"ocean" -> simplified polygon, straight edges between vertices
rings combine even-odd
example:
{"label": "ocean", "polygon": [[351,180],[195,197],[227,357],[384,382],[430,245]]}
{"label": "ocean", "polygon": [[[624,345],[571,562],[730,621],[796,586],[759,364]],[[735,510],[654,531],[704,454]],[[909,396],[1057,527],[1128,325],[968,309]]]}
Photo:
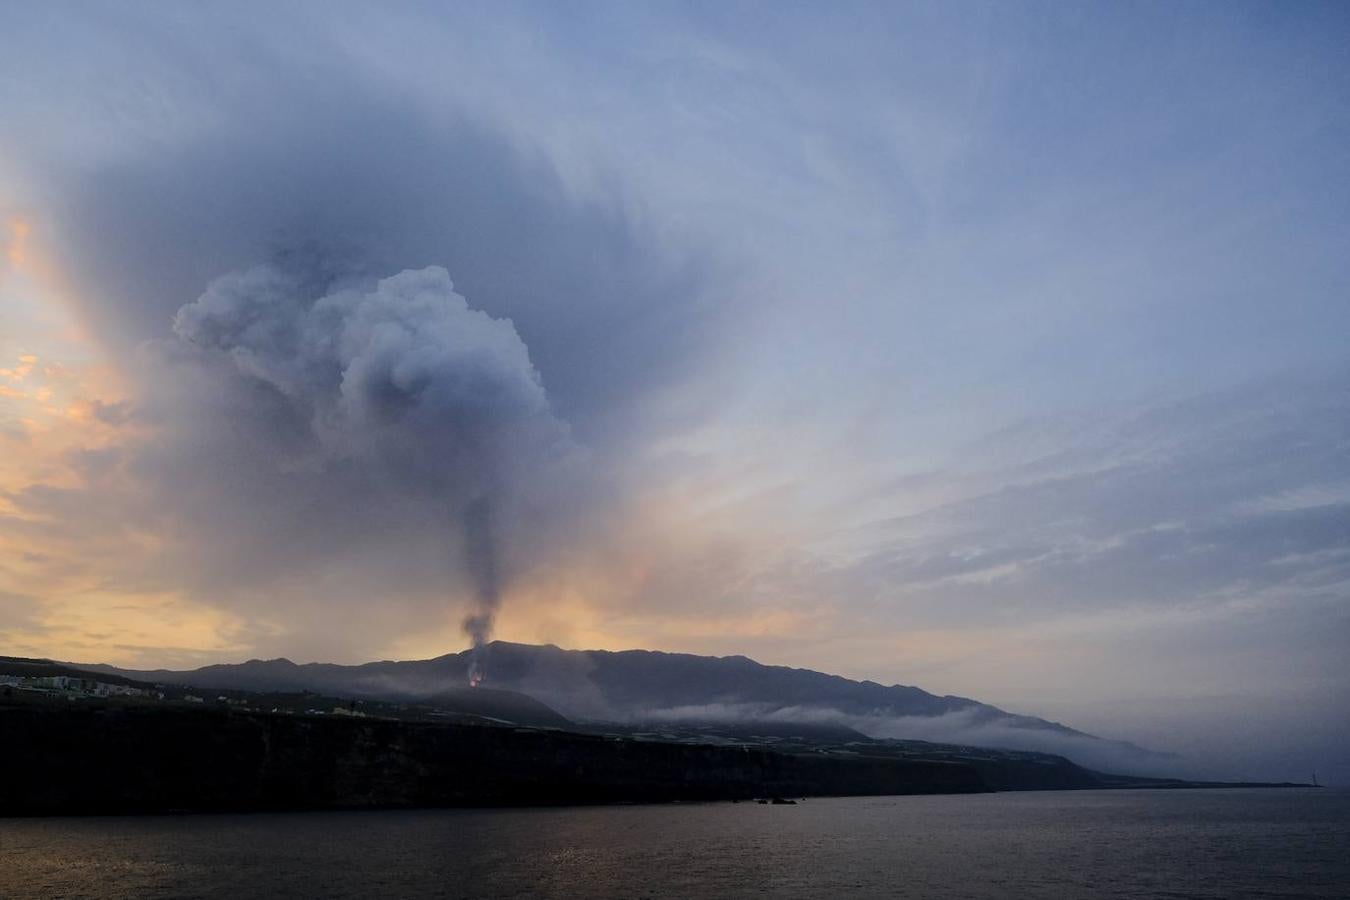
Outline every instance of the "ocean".
{"label": "ocean", "polygon": [[978,795],[807,799],[795,806],[724,803],[602,807],[23,819],[0,819],[0,896],[5,898],[500,897],[702,897],[1147,898],[1350,898],[1350,789],[1224,790],[1039,792]]}

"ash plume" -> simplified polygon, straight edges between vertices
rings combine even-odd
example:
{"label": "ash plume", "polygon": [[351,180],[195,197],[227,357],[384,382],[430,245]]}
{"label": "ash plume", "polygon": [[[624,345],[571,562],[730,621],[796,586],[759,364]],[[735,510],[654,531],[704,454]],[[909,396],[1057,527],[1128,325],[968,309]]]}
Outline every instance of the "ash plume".
{"label": "ash plume", "polygon": [[473,581],[476,610],[464,619],[463,628],[472,641],[475,648],[481,647],[490,637],[494,616],[501,599],[500,573],[494,534],[492,530],[490,501],[485,497],[478,497],[467,506],[462,517],[465,563]]}
{"label": "ash plume", "polygon": [[502,596],[509,507],[522,496],[532,473],[566,457],[572,447],[566,427],[553,414],[540,379],[512,323],[470,308],[441,267],[405,271],[371,284],[317,290],[307,280],[275,266],[261,266],[217,279],[201,297],[180,309],[174,320],[175,341],[165,349],[182,365],[201,367],[244,388],[265,393],[276,402],[279,415],[233,423],[301,479],[315,475],[346,496],[347,515],[363,515],[379,504],[387,514],[428,505],[448,509],[452,532],[444,544],[449,557],[458,542],[470,611],[462,625],[477,649],[487,641]]}

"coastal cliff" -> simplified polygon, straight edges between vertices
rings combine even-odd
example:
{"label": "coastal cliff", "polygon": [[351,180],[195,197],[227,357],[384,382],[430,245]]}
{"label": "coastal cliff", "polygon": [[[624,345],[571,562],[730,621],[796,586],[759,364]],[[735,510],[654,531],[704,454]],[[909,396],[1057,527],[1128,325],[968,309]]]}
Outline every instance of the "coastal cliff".
{"label": "coastal cliff", "polygon": [[179,811],[372,808],[692,801],[778,796],[967,793],[990,789],[975,767],[961,763],[778,753],[756,748],[663,743],[536,729],[291,715],[139,705],[28,705],[0,706],[4,764],[0,780],[0,815],[42,815]]}

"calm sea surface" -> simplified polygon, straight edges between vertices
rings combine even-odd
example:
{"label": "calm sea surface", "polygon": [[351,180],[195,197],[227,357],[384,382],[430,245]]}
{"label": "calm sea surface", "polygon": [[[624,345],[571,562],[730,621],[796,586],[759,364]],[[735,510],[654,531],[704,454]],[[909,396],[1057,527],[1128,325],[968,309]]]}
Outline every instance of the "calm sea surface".
{"label": "calm sea surface", "polygon": [[1350,897],[1350,790],[1326,789],[1039,793],[809,800],[797,806],[728,804],[474,811],[369,812],[0,820],[0,897],[260,897],[277,895],[333,897],[731,897],[748,895],[819,898],[831,896],[1109,898]]}

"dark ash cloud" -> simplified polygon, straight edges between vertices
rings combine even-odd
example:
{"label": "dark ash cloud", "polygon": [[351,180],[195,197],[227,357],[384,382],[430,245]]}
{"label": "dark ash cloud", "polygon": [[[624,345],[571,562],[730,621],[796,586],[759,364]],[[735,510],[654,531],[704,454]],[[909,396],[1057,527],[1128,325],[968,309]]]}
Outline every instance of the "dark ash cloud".
{"label": "dark ash cloud", "polygon": [[[541,380],[512,324],[470,308],[442,268],[407,271],[380,280],[371,288],[345,287],[313,298],[304,279],[274,267],[260,267],[217,279],[200,298],[177,311],[174,321],[175,344],[154,346],[166,376],[190,365],[211,378],[237,382],[234,390],[268,395],[274,415],[241,419],[194,418],[195,394],[160,393],[172,406],[160,413],[169,436],[188,423],[211,439],[213,430],[254,428],[245,438],[256,448],[248,462],[275,468],[283,481],[317,479],[326,491],[341,494],[354,516],[378,505],[424,505],[433,519],[438,506],[448,528],[459,532],[475,601],[465,626],[477,646],[488,638],[504,586],[501,540],[509,536],[513,508],[527,482],[556,477],[576,450],[564,425],[553,415]],[[292,489],[257,507],[261,515],[296,493]]]}

